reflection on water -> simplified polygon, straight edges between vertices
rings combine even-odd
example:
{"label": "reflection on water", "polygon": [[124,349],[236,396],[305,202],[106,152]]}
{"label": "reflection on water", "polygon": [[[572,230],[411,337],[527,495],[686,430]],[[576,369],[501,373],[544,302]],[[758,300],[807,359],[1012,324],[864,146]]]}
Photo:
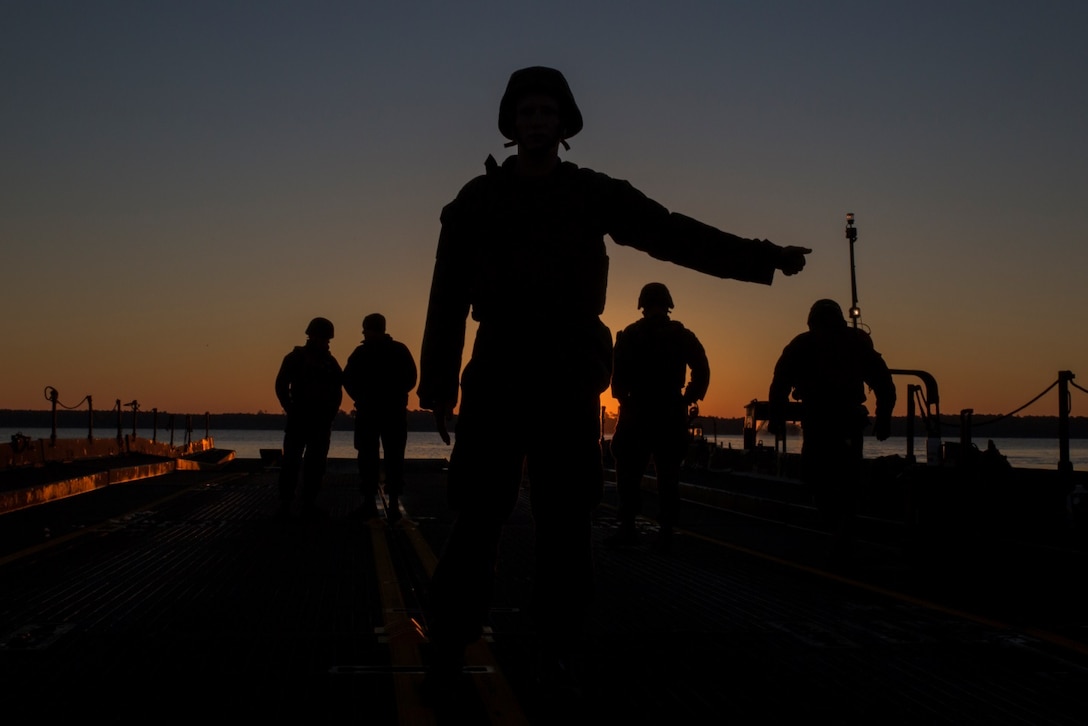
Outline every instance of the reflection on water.
{"label": "reflection on water", "polygon": [[[1025,468],[1056,469],[1059,459],[1059,444],[1057,439],[1021,438],[994,438],[993,442],[1000,452],[1005,455],[1013,466]],[[867,436],[864,442],[865,458],[874,458],[893,455],[905,456],[907,452],[907,439],[903,437],[892,437],[882,442]],[[1069,449],[1070,459],[1075,470],[1088,470],[1088,439],[1071,439]],[[917,461],[924,463],[926,459],[926,441],[924,437],[914,437],[914,454]],[[720,436],[716,438],[723,447],[743,448],[742,436]],[[800,453],[801,437],[787,439],[786,451],[793,453]],[[988,438],[983,438],[973,441],[981,449],[986,449]],[[768,446],[774,446],[773,437],[769,437],[763,441]]]}
{"label": "reflection on water", "polygon": [[[283,433],[278,431],[224,430],[220,432],[212,432],[216,447],[234,450],[238,458],[258,458],[260,448],[278,448],[282,446]],[[436,432],[409,432],[406,453],[406,458],[423,459],[447,459],[452,447],[443,443]],[[353,444],[353,431],[333,431],[329,454],[330,458],[355,458],[357,454]],[[451,431],[451,442],[456,437]]]}
{"label": "reflection on water", "polygon": [[[218,449],[234,450],[236,458],[259,458],[260,449],[277,449],[282,447],[283,432],[275,430],[211,430],[211,435]],[[406,454],[407,458],[428,459],[448,459],[451,447],[443,443],[436,432],[409,432]],[[357,453],[353,445],[353,431],[333,431],[329,456],[333,458],[355,458]],[[20,433],[33,439],[48,439],[51,435],[51,429],[22,429],[0,428],[0,442],[9,442],[13,434]],[[57,437],[61,439],[79,439],[87,436],[87,429],[57,429]],[[169,432],[158,430],[157,441],[170,442]],[[150,430],[137,429],[137,436],[150,439],[154,433]],[[96,431],[95,438],[101,439],[112,438],[109,431]],[[184,433],[175,432],[174,444],[184,444]],[[204,430],[193,431],[193,438],[198,439],[203,436]],[[122,433],[131,434],[131,428]],[[451,441],[456,436],[451,431]]]}
{"label": "reflection on water", "polygon": [[[993,441],[1013,466],[1029,468],[1057,468],[1059,454],[1058,439],[998,438]],[[238,458],[259,458],[259,450],[263,448],[281,448],[283,432],[271,430],[215,430],[211,432],[217,448],[233,450]],[[406,454],[408,458],[423,459],[447,459],[452,448],[443,444],[436,432],[409,432]],[[869,458],[891,455],[906,455],[906,437],[893,437],[882,443],[870,438],[865,439],[865,456]],[[334,431],[330,451],[331,458],[356,458],[352,431]],[[1072,439],[1070,443],[1070,456],[1074,469],[1088,471],[1088,439]],[[13,434],[20,433],[33,439],[48,439],[51,433],[49,429],[18,429],[0,428],[0,441],[9,442]],[[719,436],[715,439],[722,447],[743,448],[742,436],[731,436]],[[86,437],[86,429],[58,429],[58,438],[73,439]],[[915,438],[915,454],[919,461],[925,461],[925,438]],[[787,439],[787,452],[799,452],[801,443],[800,436]],[[153,432],[137,429],[138,436],[150,438]],[[169,440],[169,433],[158,431],[158,440]],[[975,441],[980,448],[985,448],[987,439],[982,438]],[[764,443],[773,446],[773,439],[767,438]],[[175,434],[175,443],[180,443],[182,439]],[[197,437],[203,434],[203,430],[193,433]],[[98,434],[97,438],[109,438]]]}

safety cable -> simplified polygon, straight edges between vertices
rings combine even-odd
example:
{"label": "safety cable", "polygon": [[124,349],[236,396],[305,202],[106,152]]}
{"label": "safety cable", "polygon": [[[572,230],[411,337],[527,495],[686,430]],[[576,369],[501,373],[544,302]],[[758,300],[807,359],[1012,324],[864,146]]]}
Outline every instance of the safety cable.
{"label": "safety cable", "polygon": [[56,389],[51,386],[46,386],[44,390],[45,399],[55,403],[61,407],[69,410],[77,408],[90,399],[89,395],[84,397],[81,401],[74,405],[70,406],[61,403],[56,396]]}
{"label": "safety cable", "polygon": [[1010,412],[992,419],[977,424],[973,424],[973,427],[978,427],[985,426],[1012,416],[1033,404],[1041,398],[1059,383],[1056,379],[1049,387],[1025,404],[1018,408]]}
{"label": "safety cable", "polygon": [[[1041,398],[1058,384],[1059,380],[1055,380],[1052,384],[1039,394],[1023,405],[1013,411],[979,423],[972,422],[971,428],[977,428],[988,425],[1012,416],[1030,406]],[[949,425],[955,425],[956,421],[951,420],[943,422]]]}

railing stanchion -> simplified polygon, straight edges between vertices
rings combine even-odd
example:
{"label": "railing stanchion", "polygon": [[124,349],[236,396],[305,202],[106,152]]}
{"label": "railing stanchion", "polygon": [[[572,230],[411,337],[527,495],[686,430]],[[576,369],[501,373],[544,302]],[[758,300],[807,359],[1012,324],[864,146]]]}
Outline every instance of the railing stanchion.
{"label": "railing stanchion", "polygon": [[907,389],[906,453],[906,457],[908,464],[912,464],[916,463],[916,457],[914,451],[914,424],[916,415],[915,408],[915,396],[920,392],[921,387],[915,384],[908,384]]}
{"label": "railing stanchion", "polygon": [[1072,474],[1073,466],[1070,458],[1069,443],[1069,423],[1071,403],[1070,398],[1069,383],[1075,377],[1071,371],[1060,371],[1058,380],[1059,386],[1058,426],[1059,430],[1059,455],[1058,470],[1064,474]]}
{"label": "railing stanchion", "polygon": [[960,442],[959,463],[965,462],[972,444],[972,438],[971,429],[972,425],[973,409],[962,409],[960,416]]}
{"label": "railing stanchion", "polygon": [[51,388],[49,397],[51,402],[52,414],[51,445],[55,446],[57,439],[57,407],[59,394],[55,388]]}

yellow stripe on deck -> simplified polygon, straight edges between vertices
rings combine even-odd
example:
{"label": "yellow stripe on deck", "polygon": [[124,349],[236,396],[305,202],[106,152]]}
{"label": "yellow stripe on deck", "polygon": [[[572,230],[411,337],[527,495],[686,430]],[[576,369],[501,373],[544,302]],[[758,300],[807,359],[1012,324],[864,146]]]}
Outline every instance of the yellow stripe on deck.
{"label": "yellow stripe on deck", "polygon": [[[516,697],[502,673],[493,654],[485,641],[481,638],[467,648],[465,664],[471,667],[472,679],[490,720],[494,726],[520,726],[529,724]],[[391,650],[394,666],[420,664],[419,644],[423,642],[423,635],[415,621],[405,615],[399,585],[395,581],[383,522],[371,522],[375,559],[386,559],[389,577],[383,576],[384,568],[379,566],[379,577],[382,584],[382,600],[386,615],[386,627],[416,633],[417,637],[411,644],[412,652],[400,648]],[[402,528],[429,578],[433,575],[438,559],[414,523],[405,516],[396,526]],[[412,714],[419,708],[418,689],[420,678],[412,673],[409,696],[414,700]],[[397,593],[389,595],[390,601],[386,602],[386,591],[395,589]],[[399,673],[394,677],[400,682],[405,681],[405,675]],[[401,690],[398,685],[398,708],[401,707]],[[398,660],[398,658],[411,658],[411,662]],[[401,710],[403,723],[403,716],[409,712]],[[426,723],[423,721],[410,721],[410,723]],[[401,621],[409,621],[410,627]]]}
{"label": "yellow stripe on deck", "polygon": [[[422,668],[419,646],[425,639],[417,623],[407,616],[399,580],[397,576],[391,555],[384,520],[375,518],[368,522],[372,543],[384,623],[393,671],[394,690],[400,723],[424,726],[437,723],[432,710],[423,705],[418,695],[422,679]],[[418,670],[401,669],[406,667],[417,666]]]}

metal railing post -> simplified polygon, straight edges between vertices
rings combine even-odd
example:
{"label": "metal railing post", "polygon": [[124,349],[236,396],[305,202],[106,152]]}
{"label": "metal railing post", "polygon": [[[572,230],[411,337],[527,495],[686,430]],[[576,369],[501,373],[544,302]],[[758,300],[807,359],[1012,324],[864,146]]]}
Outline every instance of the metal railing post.
{"label": "metal railing post", "polygon": [[961,428],[960,437],[960,443],[961,447],[960,456],[961,460],[963,460],[972,444],[971,432],[973,409],[961,409],[960,424]]}
{"label": "metal railing post", "polygon": [[134,441],[137,437],[137,416],[139,408],[138,401],[134,400],[127,405],[131,406],[133,415],[132,420],[132,437]]}
{"label": "metal railing post", "polygon": [[942,462],[941,447],[940,404],[938,384],[935,378],[929,372],[913,369],[890,369],[891,375],[912,375],[920,378],[925,385],[925,393],[923,400],[925,407],[925,421],[927,432],[926,450],[927,458],[927,465],[934,466],[938,465]]}
{"label": "metal railing post", "polygon": [[50,388],[50,397],[52,413],[51,445],[55,446],[57,438],[57,409],[59,394],[55,388]]}
{"label": "metal railing post", "polygon": [[1058,379],[1059,387],[1058,425],[1059,431],[1059,455],[1058,470],[1064,474],[1071,474],[1073,470],[1069,449],[1069,423],[1071,404],[1070,398],[1069,383],[1075,376],[1071,371],[1060,371]]}
{"label": "metal railing post", "polygon": [[914,451],[914,423],[916,415],[915,406],[915,396],[920,392],[921,387],[915,384],[908,384],[907,391],[907,404],[906,455],[907,463],[912,464],[917,463]]}

